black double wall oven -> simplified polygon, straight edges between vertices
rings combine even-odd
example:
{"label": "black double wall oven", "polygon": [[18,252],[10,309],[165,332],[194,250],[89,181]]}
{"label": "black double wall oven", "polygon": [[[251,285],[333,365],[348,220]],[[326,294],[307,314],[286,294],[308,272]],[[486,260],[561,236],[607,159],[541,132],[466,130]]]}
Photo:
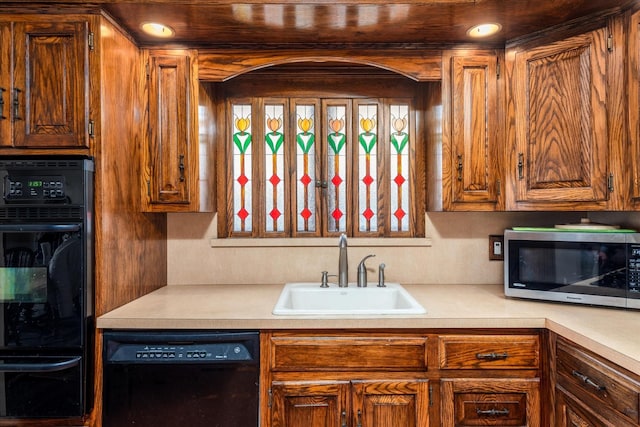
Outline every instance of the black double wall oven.
{"label": "black double wall oven", "polygon": [[3,191],[0,207],[0,344],[0,418],[37,418],[82,417],[89,409],[92,402],[93,338],[94,309],[93,304],[93,160],[86,157],[6,157],[0,157],[0,181]]}

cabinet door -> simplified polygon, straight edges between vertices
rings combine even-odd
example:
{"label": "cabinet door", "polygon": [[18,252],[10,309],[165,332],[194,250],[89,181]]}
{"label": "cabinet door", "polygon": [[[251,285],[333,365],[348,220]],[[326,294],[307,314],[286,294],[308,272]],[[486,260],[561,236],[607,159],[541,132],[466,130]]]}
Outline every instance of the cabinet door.
{"label": "cabinet door", "polygon": [[631,156],[633,180],[632,191],[632,196],[637,208],[637,203],[640,202],[640,11],[631,15],[630,20],[628,40],[628,56],[629,76],[628,80],[629,98],[629,127],[631,147]]}
{"label": "cabinet door", "polygon": [[10,97],[10,88],[11,80],[10,76],[11,70],[11,23],[0,22],[0,147],[12,145],[11,136]]}
{"label": "cabinet door", "polygon": [[346,427],[348,422],[348,415],[349,411],[348,404],[349,381],[323,382],[314,382],[274,381],[272,385],[272,404],[271,427]]}
{"label": "cabinet door", "polygon": [[625,420],[616,417],[612,417],[608,414],[604,416],[597,407],[591,407],[587,406],[567,393],[561,388],[556,388],[555,412],[556,414],[556,427],[631,427],[635,425]]}
{"label": "cabinet door", "polygon": [[509,379],[479,378],[477,379],[441,379],[441,422],[442,427],[489,426],[519,426],[540,427],[540,416],[539,379]]}
{"label": "cabinet door", "polygon": [[194,95],[191,84],[192,59],[190,55],[182,53],[173,54],[152,52],[149,57],[149,130],[146,163],[149,175],[147,184],[148,190],[148,203],[153,204],[189,204],[191,199],[192,173],[198,162],[191,158],[192,146],[195,142],[193,133],[194,107]]}
{"label": "cabinet door", "polygon": [[14,57],[13,84],[10,95],[12,107],[13,134],[14,138],[13,145],[17,147],[63,147],[67,148],[88,147],[88,98],[89,90],[88,55],[89,50],[88,33],[88,22],[65,22],[57,19],[50,22],[14,23],[13,46]]}
{"label": "cabinet door", "polygon": [[513,53],[514,69],[511,84],[515,130],[515,150],[510,155],[515,177],[515,203],[532,202],[540,207],[552,207],[554,202],[602,202],[607,200],[609,195],[607,182],[608,146],[606,79],[607,63],[606,31],[605,28],[543,46]]}
{"label": "cabinet door", "polygon": [[352,425],[363,427],[394,427],[398,426],[409,427],[425,427],[429,426],[428,381],[412,380],[414,381],[353,381],[353,403],[352,416],[354,420]]}
{"label": "cabinet door", "polygon": [[499,90],[501,82],[498,78],[498,66],[500,59],[497,52],[479,53],[460,56],[446,52],[443,59],[443,141],[442,160],[443,210],[493,210],[502,208],[500,187],[503,181],[501,177],[503,137],[502,127],[505,121],[501,119],[504,109],[500,101],[503,91]]}

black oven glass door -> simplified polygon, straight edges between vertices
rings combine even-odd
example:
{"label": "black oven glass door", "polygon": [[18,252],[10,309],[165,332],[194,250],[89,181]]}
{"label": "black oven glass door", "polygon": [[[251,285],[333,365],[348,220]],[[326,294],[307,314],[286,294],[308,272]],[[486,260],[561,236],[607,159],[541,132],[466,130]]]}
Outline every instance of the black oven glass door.
{"label": "black oven glass door", "polygon": [[510,261],[509,272],[509,286],[513,288],[614,297],[626,297],[627,269],[627,246],[623,243],[548,241],[513,240],[509,242],[509,258],[518,262]]}
{"label": "black oven glass door", "polygon": [[83,344],[84,296],[85,264],[81,223],[66,224],[0,224],[0,300],[0,349],[31,348],[78,348]]}
{"label": "black oven glass door", "polygon": [[84,410],[83,406],[82,361],[81,356],[57,357],[49,356],[45,357],[0,357],[0,416],[11,418],[53,418],[58,417],[81,416]]}

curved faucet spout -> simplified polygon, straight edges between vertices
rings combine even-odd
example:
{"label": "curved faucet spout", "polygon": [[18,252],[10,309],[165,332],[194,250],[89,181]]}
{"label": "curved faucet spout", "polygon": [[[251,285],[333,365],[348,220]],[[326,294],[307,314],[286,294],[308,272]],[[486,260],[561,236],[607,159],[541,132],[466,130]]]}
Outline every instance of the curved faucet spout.
{"label": "curved faucet spout", "polygon": [[340,235],[339,246],[339,264],[338,283],[339,287],[348,287],[348,268],[347,245],[347,237],[344,233]]}

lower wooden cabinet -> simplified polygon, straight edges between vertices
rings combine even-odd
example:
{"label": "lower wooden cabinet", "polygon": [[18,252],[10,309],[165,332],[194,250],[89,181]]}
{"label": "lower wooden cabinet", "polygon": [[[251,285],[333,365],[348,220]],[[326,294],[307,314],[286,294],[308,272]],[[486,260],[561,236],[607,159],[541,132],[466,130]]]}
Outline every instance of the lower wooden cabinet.
{"label": "lower wooden cabinet", "polygon": [[428,380],[354,380],[348,381],[309,382],[303,381],[274,381],[271,388],[272,396],[271,427],[325,427],[329,426],[388,427],[400,426],[407,427],[425,427],[429,426],[428,403]]}
{"label": "lower wooden cabinet", "polygon": [[262,427],[392,427],[541,426],[541,342],[539,331],[529,330],[519,333],[462,333],[458,331],[425,330],[408,332],[326,331],[290,331],[264,332],[262,338],[262,389]]}
{"label": "lower wooden cabinet", "polygon": [[557,427],[572,426],[610,426],[623,427],[640,425],[640,378],[603,358],[563,338],[558,338],[555,347],[555,385],[556,397],[555,401],[556,423]]}
{"label": "lower wooden cabinet", "polygon": [[540,426],[540,389],[539,379],[510,379],[488,378],[474,378],[472,379],[447,379],[441,380],[441,398],[442,402],[441,421],[441,427],[504,426],[528,426],[535,427]]}

